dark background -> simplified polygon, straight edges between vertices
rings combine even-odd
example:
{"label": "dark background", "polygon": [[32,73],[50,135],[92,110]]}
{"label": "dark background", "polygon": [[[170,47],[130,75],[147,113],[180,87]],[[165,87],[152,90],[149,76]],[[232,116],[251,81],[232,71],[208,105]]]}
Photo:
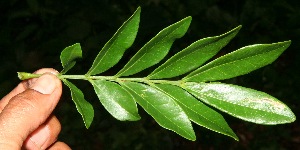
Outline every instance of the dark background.
{"label": "dark background", "polygon": [[[288,40],[292,40],[291,46],[272,64],[246,75],[225,81],[231,83],[266,92],[276,97],[288,105],[299,118],[299,84],[300,79],[299,68],[300,9],[298,0],[241,0],[237,1],[231,0],[147,0],[143,1],[135,0],[127,1],[105,0],[66,0],[62,1],[48,0],[41,1],[33,0],[1,0],[0,5],[0,69],[0,96],[2,97],[20,82],[15,72],[20,71],[32,72],[40,68],[49,67],[61,70],[59,56],[62,49],[77,42],[81,43],[83,50],[83,59],[68,73],[84,74],[91,65],[94,58],[101,48],[128,17],[135,11],[139,5],[142,9],[140,27],[135,43],[124,55],[123,63],[163,28],[182,19],[187,16],[192,16],[193,20],[186,35],[175,42],[170,52],[170,56],[198,39],[222,34],[239,25],[244,25],[237,37],[217,55],[222,55],[247,45],[262,43],[271,43]],[[62,124],[62,130],[59,140],[66,142],[74,149],[207,149],[276,149],[280,150],[291,149],[300,149],[300,127],[298,121],[290,124],[270,126],[259,125],[242,121],[222,113],[240,139],[240,142],[193,124],[197,137],[197,142],[189,141],[170,131],[164,129],[157,125],[153,119],[140,108],[141,120],[136,122],[120,122],[110,116],[99,102],[91,86],[84,81],[74,81],[93,105],[95,110],[95,118],[89,130],[85,129],[83,122],[70,98],[68,90],[65,86],[62,100],[55,111]],[[105,74],[112,75],[122,66],[122,62]]]}

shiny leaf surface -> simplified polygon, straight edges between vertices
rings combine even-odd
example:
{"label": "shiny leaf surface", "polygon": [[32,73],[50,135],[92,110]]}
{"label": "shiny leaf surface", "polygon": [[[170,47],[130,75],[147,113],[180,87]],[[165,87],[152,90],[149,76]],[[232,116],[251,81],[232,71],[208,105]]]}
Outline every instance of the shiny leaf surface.
{"label": "shiny leaf surface", "polygon": [[63,83],[68,86],[71,92],[71,96],[73,101],[74,102],[78,112],[80,113],[83,119],[84,123],[87,129],[88,128],[89,128],[93,120],[94,116],[94,112],[93,107],[89,102],[85,100],[84,96],[81,90],[79,89],[73,84],[65,79],[62,79]]}
{"label": "shiny leaf surface", "polygon": [[187,92],[185,91],[181,88],[176,86],[165,84],[156,84],[155,86],[166,93],[168,95],[174,99],[180,106],[188,116],[191,121],[206,128],[214,131],[231,137],[235,139],[236,140],[238,140],[238,137],[236,135],[228,125],[222,115],[210,108],[205,105]]}
{"label": "shiny leaf surface", "polygon": [[260,68],[271,63],[279,57],[284,50],[288,48],[291,42],[290,41],[281,42],[270,44],[260,44],[248,46],[242,48],[238,50],[223,56],[203,66],[186,76],[183,80],[185,81],[202,82],[209,81],[213,81],[227,79],[246,74],[252,71]]}
{"label": "shiny leaf surface", "polygon": [[93,80],[89,81],[91,82],[97,95],[99,99],[102,104],[111,115],[117,119],[123,121],[135,121],[140,119],[140,118],[136,104],[132,96],[118,84],[113,82],[102,80]]}
{"label": "shiny leaf surface", "polygon": [[125,51],[126,50],[132,45],[136,37],[138,31],[139,25],[141,8],[139,7],[131,17],[125,22],[123,24],[117,31],[113,36],[104,46],[95,59],[92,65],[92,66],[87,73],[87,75],[93,75],[101,73],[107,70],[116,64],[122,57]]}
{"label": "shiny leaf surface", "polygon": [[61,74],[65,74],[68,71],[76,64],[76,60],[82,58],[82,52],[81,47],[79,43],[77,43],[75,44],[67,47],[61,52],[60,59],[63,67],[63,71],[62,69]]}
{"label": "shiny leaf surface", "polygon": [[190,121],[188,117],[179,105],[175,102],[173,98],[158,90],[154,88],[144,84],[132,82],[123,82],[122,85],[123,86],[129,89],[132,94],[139,105],[141,105],[146,112],[154,118],[159,125],[165,128],[173,131],[186,138],[190,140],[195,140],[196,138]]}
{"label": "shiny leaf surface", "polygon": [[219,83],[194,83],[186,83],[183,87],[195,96],[206,103],[215,107],[231,115],[244,120],[255,123],[262,124],[280,124],[293,122],[295,120],[295,116],[291,110],[283,103],[275,98],[265,93],[251,89],[234,85]]}
{"label": "shiny leaf surface", "polygon": [[182,37],[186,32],[189,27],[190,24],[192,19],[191,17],[187,17],[176,23],[166,28],[161,31],[153,38],[140,49],[130,60],[117,74],[116,76],[128,76],[139,72],[147,68],[156,64],[164,58],[170,49],[172,45],[175,40]]}
{"label": "shiny leaf surface", "polygon": [[195,69],[196,68],[200,66],[219,52],[225,45],[227,45],[230,40],[237,34],[241,27],[242,26],[239,26],[234,29],[226,33],[219,36],[205,38],[197,41],[192,44],[169,59],[163,64],[154,70],[151,74],[147,76],[147,78],[152,79],[170,78],[173,77],[181,75]]}

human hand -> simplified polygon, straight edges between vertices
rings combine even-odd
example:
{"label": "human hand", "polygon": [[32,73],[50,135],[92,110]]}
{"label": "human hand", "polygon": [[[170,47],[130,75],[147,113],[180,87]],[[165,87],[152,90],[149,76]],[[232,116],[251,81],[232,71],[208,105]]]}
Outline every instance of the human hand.
{"label": "human hand", "polygon": [[43,74],[41,77],[34,79],[23,81],[7,95],[1,99],[0,104],[0,149],[6,150],[25,149],[35,150],[46,149],[55,149],[68,150],[71,148],[64,143],[55,141],[61,129],[61,126],[57,118],[51,114],[59,101],[62,91],[62,86],[61,81],[53,74],[57,74],[57,71],[53,69],[41,69],[34,73]]}

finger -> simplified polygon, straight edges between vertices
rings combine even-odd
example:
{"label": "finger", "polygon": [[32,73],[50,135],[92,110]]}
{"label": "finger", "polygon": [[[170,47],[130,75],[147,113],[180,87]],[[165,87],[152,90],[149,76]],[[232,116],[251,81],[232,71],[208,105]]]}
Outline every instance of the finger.
{"label": "finger", "polygon": [[25,86],[27,83],[27,81],[22,81],[18,86],[11,91],[11,92],[1,99],[0,104],[0,114],[4,108],[8,103],[11,98],[24,91],[26,91],[24,90],[28,88]]}
{"label": "finger", "polygon": [[49,146],[48,150],[71,150],[71,148],[66,144],[62,142],[58,142],[54,143],[50,148]]}
{"label": "finger", "polygon": [[32,133],[29,136],[26,140],[23,145],[23,147],[29,150],[35,150],[46,149],[56,141],[59,133],[61,129],[61,127],[60,123],[57,118],[53,115],[49,117],[46,122],[37,129]]}
{"label": "finger", "polygon": [[[20,149],[23,142],[29,134],[39,127],[49,116],[57,104],[60,98],[62,91],[61,83],[59,79],[54,75],[50,73],[46,73],[37,79],[34,79],[29,82],[29,89],[27,89],[23,92],[17,95],[10,99],[7,105],[5,106],[0,115],[0,141],[3,143],[0,143],[0,150],[2,145],[9,145],[7,146],[18,145]],[[10,149],[5,147],[2,149]]]}
{"label": "finger", "polygon": [[[0,100],[0,114],[4,108],[7,104],[11,98],[24,91],[29,88],[30,84],[31,83],[35,81],[36,81],[35,77],[34,79],[25,80],[23,81],[15,88],[8,94]],[[34,73],[41,74],[48,72],[52,73],[53,74],[58,74],[59,72],[51,68],[42,68],[44,69],[40,69],[34,72]]]}

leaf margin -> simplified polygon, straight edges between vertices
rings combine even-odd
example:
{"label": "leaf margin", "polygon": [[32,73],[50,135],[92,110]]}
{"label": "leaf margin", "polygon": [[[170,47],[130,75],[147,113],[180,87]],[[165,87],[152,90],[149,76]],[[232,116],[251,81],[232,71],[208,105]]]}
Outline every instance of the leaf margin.
{"label": "leaf margin", "polygon": [[[120,82],[121,86],[123,86],[129,90],[135,98],[137,103],[157,122],[160,126],[164,128],[172,131],[187,139],[194,141],[196,140],[196,136],[191,123],[187,116],[180,106],[174,101],[173,101],[177,108],[181,109],[185,117],[187,117],[185,121],[189,122],[188,123],[189,129],[191,131],[185,131],[182,129],[188,136],[182,134],[182,131],[179,132],[175,129],[171,127],[165,125],[159,120],[158,120],[157,116],[152,116],[154,115],[150,114],[148,107],[149,107],[149,101],[145,100],[146,103],[147,101],[147,105],[145,106],[138,101],[137,99],[140,98],[145,99],[142,97],[148,97],[146,96],[140,96],[136,93],[136,89],[132,89],[132,88],[128,86],[128,83],[133,84],[145,86],[155,89],[152,87],[151,86],[136,82],[130,82],[126,81],[128,82]],[[173,124],[179,128],[183,128],[175,124],[171,121]],[[158,110],[159,113],[164,114],[162,113]],[[166,117],[164,118],[168,119],[170,118]],[[156,109],[158,109],[154,107],[154,106],[152,107]],[[138,98],[135,97],[138,96]],[[146,92],[148,91],[143,91]],[[152,105],[151,103],[150,105]],[[191,133],[188,133],[189,132]]]}
{"label": "leaf margin", "polygon": [[[61,65],[62,63],[63,69],[60,73],[60,74],[64,74],[68,72],[69,70],[75,66],[76,62],[76,60],[82,58],[82,51],[80,43],[76,43],[74,44],[69,46],[63,49],[60,55]],[[64,57],[69,57],[67,58]],[[72,54],[69,54],[70,53]]]}
{"label": "leaf margin", "polygon": [[[184,74],[197,68],[202,65],[211,58],[215,55],[233,39],[237,34],[241,28],[242,26],[240,25],[228,31],[223,34],[216,36],[209,37],[203,38],[194,42],[190,45],[174,55],[153,71],[145,78],[149,79],[155,79],[170,78],[178,76]],[[178,64],[177,62],[182,61],[183,58],[188,57],[188,55],[191,55],[195,53],[199,53],[201,52],[201,54],[207,53],[205,57],[202,55],[201,58],[199,54],[199,58],[203,59],[200,62],[198,59],[196,63],[191,64],[194,65],[193,67],[189,66],[187,70],[186,67],[180,66],[176,66],[176,67],[181,69],[185,69],[187,71],[182,71],[179,74],[170,76],[170,72],[171,74],[173,73],[172,69],[166,69]],[[166,77],[166,75],[162,77],[156,77],[156,75],[162,72],[168,72]],[[218,49],[216,47],[212,53],[212,48],[206,48],[208,47],[214,45],[218,45]],[[214,42],[206,42],[210,40]],[[220,47],[220,40],[222,45]],[[207,49],[211,49],[208,52]],[[226,38],[228,38],[227,42]],[[187,54],[185,53],[190,52]]]}
{"label": "leaf margin", "polygon": [[[131,94],[118,84],[116,83],[104,80],[89,80],[89,81],[92,85],[97,96],[101,103],[104,107],[112,116],[118,120],[123,121],[136,121],[140,119],[142,119],[141,118],[138,113],[138,109],[135,101],[132,99],[132,101],[130,101],[131,99],[127,99],[127,103],[128,102],[132,103],[127,105],[131,105],[133,104],[135,106],[135,110],[134,110],[130,112],[124,107],[123,103],[119,103],[125,101],[125,98],[121,100],[120,101],[116,100],[116,97],[112,98],[108,98],[107,95],[111,95],[109,96],[113,95],[107,91],[111,90],[115,93],[120,94],[120,91],[118,90],[123,90],[122,97],[124,93],[124,92],[128,94],[127,96],[131,96],[129,97],[133,98]],[[97,85],[100,84],[95,82],[102,82],[102,83],[102,88]],[[121,107],[122,109],[115,110],[111,110],[117,108],[117,106]],[[108,84],[112,85],[115,87],[110,89],[108,88],[110,88]],[[109,103],[115,107],[111,109],[108,103]],[[119,112],[123,113],[121,115],[125,115],[124,117],[120,116]],[[97,87],[99,90],[94,89]],[[124,113],[124,112],[126,112],[126,116]],[[105,83],[103,83],[103,82],[107,82]]]}
{"label": "leaf margin", "polygon": [[[110,39],[103,47],[94,60],[93,64],[92,65],[86,74],[87,76],[99,74],[106,71],[118,63],[126,50],[131,47],[135,40],[138,31],[140,19],[141,8],[139,6],[134,13],[124,22]],[[122,45],[121,44],[122,48],[121,51],[119,46],[118,49],[112,49],[118,41],[120,37],[121,36],[125,36],[125,37],[121,39],[125,39],[128,41],[124,42],[128,45]],[[132,38],[128,38],[128,35],[123,31],[125,30],[132,27],[133,26],[135,26],[135,32],[130,34],[134,36]],[[107,53],[111,53],[115,51],[112,50],[115,50],[119,53],[116,53],[112,54],[115,60],[114,62],[113,59],[106,58],[107,54]],[[106,61],[106,63],[109,62],[109,66],[103,65],[101,63],[104,58],[104,61],[109,59],[111,61]],[[100,67],[100,70],[95,70]]]}
{"label": "leaf margin", "polygon": [[[165,57],[171,48],[175,40],[184,36],[184,35],[187,31],[191,22],[192,18],[193,17],[189,16],[185,18],[175,23],[174,23],[163,29],[149,41],[135,54],[115,76],[115,77],[128,76],[135,74],[158,63]],[[159,39],[162,35],[167,33],[170,29],[175,27],[179,25],[180,25],[179,27],[175,29],[176,30],[180,29],[178,28],[180,27],[183,28],[183,32],[176,36],[171,36],[174,38],[170,40],[170,46],[163,52],[161,57],[156,60],[152,61],[152,63],[146,65],[146,66],[139,67],[138,70],[134,69],[138,67],[134,66],[136,64],[140,61],[144,61],[144,66],[146,61],[147,63],[148,61],[143,60],[143,57],[149,55],[149,50],[151,53],[156,44],[153,45],[153,43],[158,41],[158,43],[162,42],[163,41]],[[133,65],[135,68],[133,69],[132,70]],[[186,24],[188,25],[184,26],[182,26]],[[148,49],[149,45],[151,47]],[[137,60],[135,60],[136,58],[137,56]],[[145,54],[147,54],[148,52],[148,55]]]}
{"label": "leaf margin", "polygon": [[[66,86],[68,86],[71,92],[71,96],[74,103],[77,109],[77,110],[80,114],[81,115],[84,122],[86,128],[88,129],[90,126],[93,120],[94,116],[94,111],[93,107],[89,102],[84,99],[84,96],[81,90],[77,88],[74,84],[69,81],[65,79],[61,79]],[[79,104],[82,102],[86,103],[85,104],[85,106]],[[77,100],[77,96],[81,97],[81,100]],[[78,93],[74,93],[74,90],[78,91]],[[80,95],[77,95],[78,94]],[[87,113],[89,114],[86,114]]]}
{"label": "leaf margin", "polygon": [[[234,133],[227,123],[226,121],[221,114],[214,110],[215,109],[210,108],[197,99],[188,92],[186,91],[182,88],[178,86],[167,84],[151,84],[156,88],[157,88],[171,97],[177,102],[186,113],[190,120],[196,124],[210,130],[230,137],[236,140],[236,141],[240,141],[239,140],[238,136]],[[209,119],[203,115],[199,114],[198,116],[200,116],[203,118],[204,118],[217,126],[222,129],[223,129],[223,131],[217,130],[207,126],[201,123],[196,119],[192,116],[193,117],[190,117],[190,113],[187,112],[190,111],[191,111],[198,114],[200,112],[197,112],[191,108],[189,108],[180,100],[174,96],[164,89],[161,88],[161,86],[156,86],[159,85],[164,85],[173,86],[190,95],[192,99],[189,100],[197,101],[197,104],[199,104],[206,107],[204,107],[204,108],[214,113],[215,113],[214,116],[215,118],[217,114],[219,118],[224,124],[225,122],[225,127],[216,123],[215,121],[212,121],[216,118],[212,119]],[[194,102],[194,105],[192,105],[194,107],[196,106]],[[201,111],[203,111],[203,107],[202,107]],[[174,88],[172,92],[175,91]],[[190,110],[187,110],[188,108]],[[229,131],[224,131],[227,130]],[[187,109],[185,109],[186,107]]]}
{"label": "leaf margin", "polygon": [[[246,121],[258,124],[270,125],[290,123],[296,120],[295,114],[291,110],[288,106],[274,97],[264,92],[254,90],[254,89],[244,87],[236,85],[230,84],[221,83],[217,82],[205,83],[188,82],[183,85],[184,89],[207,104],[212,106],[232,116],[240,119]],[[248,108],[265,112],[271,113],[269,109],[263,110],[257,109],[257,103],[266,104],[261,102],[263,100],[270,103],[272,103],[278,108],[273,108],[273,114],[285,116],[283,117],[288,117],[288,119],[279,122],[279,119],[276,117],[275,121],[263,120],[264,118],[260,116],[250,117],[245,116],[242,114],[232,113],[234,109],[230,109],[229,105],[235,106],[239,106],[246,105],[247,101],[249,105],[240,108]],[[237,88],[242,89],[243,94],[233,91],[235,90],[230,90],[230,92],[235,92],[235,93],[228,94],[232,97],[221,100],[216,97],[217,93],[224,93],[228,92],[230,88]],[[245,98],[246,92],[250,94],[250,98],[248,97],[244,99],[240,100],[240,103],[235,97],[241,98],[243,95]],[[220,86],[222,88],[217,90],[212,88],[205,89],[205,86]],[[212,100],[208,100],[205,96],[215,98],[218,103],[212,103]],[[255,97],[256,99],[261,98],[255,105],[253,103],[256,101],[251,99],[251,96]],[[226,107],[222,107],[226,105],[223,105],[220,103],[224,101],[230,104]],[[192,86],[198,84],[195,91],[188,86]],[[283,112],[287,113],[287,115],[278,114],[279,109]],[[214,91],[214,94],[211,93],[205,94],[202,93],[209,91]],[[255,119],[255,117],[260,117],[259,119]],[[223,94],[219,94],[221,98]],[[237,113],[245,113],[246,111],[242,112]],[[217,106],[221,104],[221,107]],[[256,94],[257,96],[252,96]],[[267,107],[266,105],[262,107]],[[254,111],[253,113],[258,113]],[[201,87],[201,84],[204,85]],[[236,103],[233,101],[237,101]],[[191,87],[194,88],[196,87]]]}
{"label": "leaf margin", "polygon": [[[286,41],[268,44],[258,44],[250,45],[246,46],[227,54],[220,57],[195,70],[189,74],[185,76],[182,80],[186,82],[200,82],[215,81],[233,78],[239,76],[244,75],[272,63],[273,62],[290,46],[291,42],[290,40]],[[209,74],[209,78],[207,79],[201,79],[201,73],[202,74],[220,66],[224,66],[228,64],[232,64],[239,61],[251,58],[255,56],[262,55],[276,51],[276,50],[279,51],[276,56],[272,55],[272,57],[270,61],[263,63],[259,64],[259,65],[260,66],[256,66],[251,63],[250,64],[255,67],[251,69],[247,68],[247,71],[241,71],[237,73],[234,75],[230,75],[227,77],[218,77],[212,78],[213,75],[217,76],[218,72],[213,73]],[[235,60],[235,55],[237,58],[241,56],[241,54],[239,53],[254,52],[253,48],[261,48],[269,46],[267,47],[273,47],[277,46],[279,47],[274,49],[266,48],[264,50],[268,52],[263,52],[258,54],[245,57],[238,60]],[[218,64],[219,62],[224,60],[226,63],[221,64]],[[226,59],[228,59],[229,58],[233,59],[231,60],[233,61],[227,62],[226,61]],[[224,76],[228,75],[228,73],[220,72],[224,74]],[[214,64],[216,62],[217,66],[213,66]],[[202,73],[201,71],[204,67],[204,71]],[[220,70],[217,69],[217,71],[221,71]],[[255,61],[257,62],[259,63],[259,61]],[[240,69],[238,70],[242,70],[244,69]],[[209,67],[212,66],[211,68]]]}

